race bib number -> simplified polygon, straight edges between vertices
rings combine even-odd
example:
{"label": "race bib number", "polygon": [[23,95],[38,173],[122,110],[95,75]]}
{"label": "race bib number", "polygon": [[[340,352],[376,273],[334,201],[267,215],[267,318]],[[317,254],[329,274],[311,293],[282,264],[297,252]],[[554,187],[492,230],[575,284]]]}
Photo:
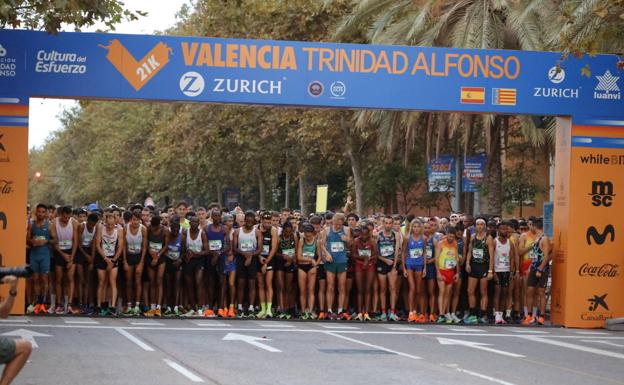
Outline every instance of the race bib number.
{"label": "race bib number", "polygon": [[473,256],[473,260],[474,259],[478,261],[482,261],[484,258],[484,250],[482,249],[473,249],[472,252]]}
{"label": "race bib number", "polygon": [[191,244],[190,246],[189,244],[189,248],[192,252],[196,253],[200,253],[202,249],[201,245],[195,244]]}
{"label": "race bib number", "polygon": [[44,236],[40,235],[39,236],[35,236],[34,239],[39,241],[48,239]]}
{"label": "race bib number", "polygon": [[455,268],[457,264],[455,259],[446,259],[444,265],[445,269],[453,269]]}
{"label": "race bib number", "polygon": [[252,241],[244,240],[246,241],[241,241],[240,246],[241,251],[246,252],[250,252],[254,251],[253,243]]}
{"label": "race bib number", "polygon": [[304,258],[311,259],[313,259],[315,255],[315,253],[307,251],[304,251],[302,254]]}
{"label": "race bib number", "polygon": [[83,238],[82,243],[82,245],[86,247],[90,246],[93,239],[93,238],[92,234],[91,236],[87,236]]}
{"label": "race bib number", "polygon": [[413,248],[415,249],[410,249],[409,252],[410,258],[416,259],[421,258],[423,253],[423,249],[421,248]]}
{"label": "race bib number", "polygon": [[262,255],[265,256],[269,255],[270,249],[270,245],[263,245],[262,250]]}
{"label": "race bib number", "polygon": [[139,244],[130,244],[129,242],[128,247],[128,252],[131,254],[136,254],[140,253],[141,249],[141,245]]}
{"label": "race bib number", "polygon": [[426,255],[427,259],[431,259],[433,256],[433,252],[431,248],[427,248],[426,251]]}
{"label": "race bib number", "polygon": [[180,252],[178,251],[169,251],[168,253],[168,257],[173,260],[178,260],[180,256]]}
{"label": "race bib number", "polygon": [[107,257],[111,257],[114,256],[115,252],[115,247],[116,245],[112,243],[103,243],[103,248]]}
{"label": "race bib number", "polygon": [[361,257],[371,257],[372,254],[370,249],[358,249],[358,255]]}
{"label": "race bib number", "polygon": [[508,266],[510,263],[510,259],[508,254],[506,253],[501,253],[500,257],[499,258],[499,263],[502,265]]}
{"label": "race bib number", "polygon": [[222,241],[220,240],[209,240],[209,250],[212,251],[220,251],[222,247]]}
{"label": "race bib number", "polygon": [[532,262],[537,262],[537,255],[534,251],[534,250],[531,249],[529,252],[529,256]]}
{"label": "race bib number", "polygon": [[59,243],[59,248],[62,250],[68,250],[72,248],[72,240],[60,240]]}
{"label": "race bib number", "polygon": [[331,242],[330,245],[330,251],[336,253],[345,251],[344,250],[344,244],[341,240],[340,242]]}
{"label": "race bib number", "polygon": [[282,251],[282,254],[288,257],[293,257],[295,253],[295,250],[291,248],[287,249],[283,249]]}
{"label": "race bib number", "polygon": [[382,245],[380,248],[380,252],[381,256],[386,257],[391,256],[394,252],[394,246],[390,245]]}
{"label": "race bib number", "polygon": [[149,242],[149,249],[153,252],[160,252],[161,248],[162,250],[162,245],[161,243],[153,242]]}

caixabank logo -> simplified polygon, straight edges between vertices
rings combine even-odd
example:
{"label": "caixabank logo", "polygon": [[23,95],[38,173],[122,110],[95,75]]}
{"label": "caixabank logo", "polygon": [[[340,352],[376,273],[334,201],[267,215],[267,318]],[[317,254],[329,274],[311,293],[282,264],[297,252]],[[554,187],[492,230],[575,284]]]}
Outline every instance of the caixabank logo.
{"label": "caixabank logo", "polygon": [[126,48],[118,39],[113,39],[108,46],[102,45],[98,45],[108,51],[106,57],[137,92],[143,87],[163,68],[169,63],[169,55],[173,51],[165,43],[160,42],[155,46],[141,59],[137,61],[135,57]]}
{"label": "caixabank logo", "polygon": [[594,294],[592,297],[587,299],[588,305],[588,312],[581,312],[581,319],[585,321],[603,321],[608,319],[613,318],[613,312],[609,308],[609,306],[606,300],[608,295],[607,293],[600,295]]}

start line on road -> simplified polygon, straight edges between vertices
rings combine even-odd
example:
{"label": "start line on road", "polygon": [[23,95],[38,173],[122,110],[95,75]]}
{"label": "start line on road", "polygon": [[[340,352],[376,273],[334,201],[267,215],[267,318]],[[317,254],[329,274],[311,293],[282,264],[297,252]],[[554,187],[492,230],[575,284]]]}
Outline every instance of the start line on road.
{"label": "start line on road", "polygon": [[[251,373],[240,373],[253,379],[253,371],[260,370],[267,353],[279,354],[280,371],[274,381],[294,381],[289,376],[306,369],[298,366],[302,356],[321,365],[342,368],[344,373],[328,370],[327,376],[342,381],[375,379],[381,367],[404,375],[394,382],[403,383],[425,372],[423,383],[454,383],[475,384],[528,385],[534,382],[516,376],[540,366],[557,372],[559,376],[584,379],[585,383],[607,383],[624,384],[623,356],[620,346],[624,346],[624,333],[606,333],[598,335],[579,334],[576,330],[552,328],[527,329],[512,327],[483,327],[474,332],[472,327],[449,327],[434,325],[402,326],[402,330],[395,330],[398,326],[390,324],[353,324],[352,329],[331,329],[332,323],[323,324],[302,322],[264,321],[215,322],[214,326],[199,326],[191,320],[166,320],[150,326],[135,326],[128,319],[86,318],[90,323],[68,323],[58,317],[46,317],[19,322],[0,324],[0,333],[16,336],[52,337],[38,340],[39,346],[32,359],[49,360],[69,354],[107,357],[120,350],[150,365],[161,364],[148,375],[162,377],[151,384],[197,382],[229,384],[235,380],[220,372],[242,362],[249,363]],[[593,375],[589,370],[583,374],[583,366],[604,366],[600,373],[612,373],[613,378]],[[303,378],[301,384],[315,383],[315,378]],[[509,371],[496,370],[507,366],[515,368]],[[97,350],[86,352],[90,345],[97,346]],[[556,378],[547,378],[545,383],[552,383]],[[496,361],[496,365],[482,364]],[[200,323],[210,325],[209,320]],[[577,384],[570,379],[569,385]]]}

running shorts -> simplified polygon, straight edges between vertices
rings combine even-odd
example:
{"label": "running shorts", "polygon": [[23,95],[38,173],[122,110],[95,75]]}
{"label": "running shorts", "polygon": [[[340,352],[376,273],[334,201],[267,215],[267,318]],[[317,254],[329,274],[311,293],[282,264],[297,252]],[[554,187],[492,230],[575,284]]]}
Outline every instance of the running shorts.
{"label": "running shorts", "polygon": [[377,261],[376,266],[376,270],[378,274],[386,275],[392,271],[393,271],[394,267],[394,265],[389,265],[382,261]]}
{"label": "running shorts", "polygon": [[372,273],[375,272],[375,264],[371,261],[366,265],[363,264],[365,263],[361,260],[356,260],[355,265],[355,272],[358,273],[364,272],[368,273]]}
{"label": "running shorts", "polygon": [[508,287],[510,282],[511,273],[509,272],[496,272],[497,278],[496,285],[503,287]]}
{"label": "running shorts", "polygon": [[528,287],[533,287],[546,288],[547,286],[548,280],[549,270],[547,269],[543,272],[539,278],[535,275],[537,271],[535,269],[531,268],[528,275],[527,284]]}
{"label": "running shorts", "polygon": [[326,272],[330,272],[334,274],[345,273],[346,273],[347,269],[347,264],[346,262],[338,263],[329,263],[325,262],[325,268]]}
{"label": "running shorts", "polygon": [[469,277],[479,279],[487,278],[489,268],[489,264],[485,263],[477,263],[471,262],[470,266],[471,268],[471,272],[469,273]]}
{"label": "running shorts", "polygon": [[448,285],[453,284],[454,282],[454,277],[457,272],[455,269],[440,269],[439,271],[443,278],[443,282]]}

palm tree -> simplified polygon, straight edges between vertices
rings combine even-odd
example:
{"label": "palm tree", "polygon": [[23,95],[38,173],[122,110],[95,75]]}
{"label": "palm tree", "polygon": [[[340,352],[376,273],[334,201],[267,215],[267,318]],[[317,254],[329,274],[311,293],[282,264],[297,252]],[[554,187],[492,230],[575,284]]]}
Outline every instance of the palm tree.
{"label": "palm tree", "polygon": [[[553,34],[545,20],[556,11],[554,2],[539,0],[513,1],[497,0],[362,0],[355,3],[351,12],[339,25],[335,34],[336,40],[353,34],[355,30],[365,28],[368,41],[374,44],[434,46],[465,48],[543,50],[552,47],[552,41],[545,39]],[[377,130],[378,146],[392,154],[402,145],[405,155],[409,153],[416,138],[424,138],[426,142],[427,159],[437,155],[447,140],[452,137],[460,126],[464,126],[464,155],[468,155],[474,147],[473,133],[479,126],[483,131],[485,149],[488,154],[485,183],[488,187],[489,195],[485,207],[486,212],[500,213],[502,209],[502,184],[501,143],[509,125],[509,117],[488,115],[468,115],[402,111],[358,111],[355,116],[356,126],[362,129],[373,127]],[[537,146],[543,146],[552,135],[553,130],[537,130],[531,119],[518,118],[524,133]]]}

